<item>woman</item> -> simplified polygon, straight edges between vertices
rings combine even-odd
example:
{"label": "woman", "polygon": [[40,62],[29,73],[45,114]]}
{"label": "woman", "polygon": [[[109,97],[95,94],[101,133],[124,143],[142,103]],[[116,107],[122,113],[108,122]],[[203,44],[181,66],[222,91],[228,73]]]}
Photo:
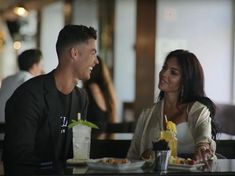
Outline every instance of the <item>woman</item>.
{"label": "woman", "polygon": [[165,129],[165,123],[164,116],[166,116],[168,120],[172,121],[177,125],[178,154],[193,154],[195,160],[206,160],[212,157],[215,153],[216,146],[214,141],[216,137],[216,130],[213,118],[215,114],[215,105],[209,98],[205,96],[204,87],[204,79],[203,70],[196,56],[188,51],[184,50],[176,50],[169,53],[159,74],[159,82],[158,86],[160,90],[158,101],[150,108],[143,111],[139,118],[129,151],[127,156],[128,158],[139,159],[146,156],[149,152],[148,152],[152,147],[152,142],[157,141],[160,137],[160,132]]}
{"label": "woman", "polygon": [[109,71],[107,67],[102,61],[102,60],[98,55],[97,58],[99,62],[92,70],[90,79],[88,80],[84,83],[84,87],[86,90],[88,94],[89,100],[89,104],[87,114],[87,120],[92,122],[96,124],[99,128],[99,130],[93,130],[93,135],[99,134],[105,132],[107,124],[107,123],[111,123],[115,122],[117,117],[116,114],[116,106],[117,108],[116,97],[114,87],[111,79]]}

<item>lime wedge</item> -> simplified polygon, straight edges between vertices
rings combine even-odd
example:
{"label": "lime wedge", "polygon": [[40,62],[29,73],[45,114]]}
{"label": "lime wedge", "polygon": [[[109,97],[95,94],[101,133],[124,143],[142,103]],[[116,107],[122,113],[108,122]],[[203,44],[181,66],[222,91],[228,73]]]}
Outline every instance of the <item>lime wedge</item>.
{"label": "lime wedge", "polygon": [[75,121],[77,120],[72,120],[72,121],[68,126],[68,128],[71,128],[79,124],[82,125],[87,126],[91,128],[99,129],[99,127],[95,124],[91,122],[84,120],[80,120],[82,119],[79,120]]}

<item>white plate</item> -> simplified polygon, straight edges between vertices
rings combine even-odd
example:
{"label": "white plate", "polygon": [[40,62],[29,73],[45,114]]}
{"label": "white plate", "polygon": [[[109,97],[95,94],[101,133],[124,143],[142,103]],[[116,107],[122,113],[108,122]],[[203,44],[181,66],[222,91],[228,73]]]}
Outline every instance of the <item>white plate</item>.
{"label": "white plate", "polygon": [[90,159],[82,160],[71,158],[73,159],[68,159],[67,162],[68,164],[77,165],[86,165],[87,163]]}
{"label": "white plate", "polygon": [[106,170],[119,171],[132,170],[139,169],[144,165],[145,161],[141,160],[137,160],[131,161],[127,163],[121,164],[110,164],[101,162],[101,160],[109,159],[107,158],[99,158],[101,159],[97,159],[89,160],[87,163],[88,167],[92,169],[102,170]]}
{"label": "white plate", "polygon": [[190,165],[188,164],[170,164],[168,165],[168,169],[172,169],[183,170],[193,171],[197,170],[201,167],[205,165],[204,163],[199,163],[197,164]]}

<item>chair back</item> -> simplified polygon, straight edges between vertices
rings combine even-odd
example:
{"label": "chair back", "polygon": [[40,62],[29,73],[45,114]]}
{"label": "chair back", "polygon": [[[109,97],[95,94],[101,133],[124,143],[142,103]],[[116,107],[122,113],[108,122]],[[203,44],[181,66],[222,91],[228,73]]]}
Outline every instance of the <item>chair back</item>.
{"label": "chair back", "polygon": [[219,133],[225,133],[231,135],[235,135],[235,124],[234,126],[235,118],[235,105],[227,104],[216,104],[216,111],[215,120],[219,128]]}
{"label": "chair back", "polygon": [[91,145],[90,156],[92,159],[106,157],[124,158],[126,157],[131,141],[132,140],[104,140],[92,139],[91,141]]}
{"label": "chair back", "polygon": [[135,122],[121,122],[119,123],[108,123],[107,126],[105,133],[133,133],[135,128]]}

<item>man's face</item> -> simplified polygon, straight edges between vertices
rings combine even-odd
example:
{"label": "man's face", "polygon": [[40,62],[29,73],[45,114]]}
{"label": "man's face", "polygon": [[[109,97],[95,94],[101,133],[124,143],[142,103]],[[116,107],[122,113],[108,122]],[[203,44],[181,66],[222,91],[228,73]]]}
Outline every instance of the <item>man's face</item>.
{"label": "man's face", "polygon": [[96,40],[94,39],[90,39],[86,41],[88,42],[83,43],[78,45],[77,50],[78,48],[78,58],[76,62],[76,64],[74,64],[75,68],[76,74],[79,80],[86,80],[90,79],[90,75],[92,70],[95,65],[99,63],[96,56],[97,51],[96,48]]}

